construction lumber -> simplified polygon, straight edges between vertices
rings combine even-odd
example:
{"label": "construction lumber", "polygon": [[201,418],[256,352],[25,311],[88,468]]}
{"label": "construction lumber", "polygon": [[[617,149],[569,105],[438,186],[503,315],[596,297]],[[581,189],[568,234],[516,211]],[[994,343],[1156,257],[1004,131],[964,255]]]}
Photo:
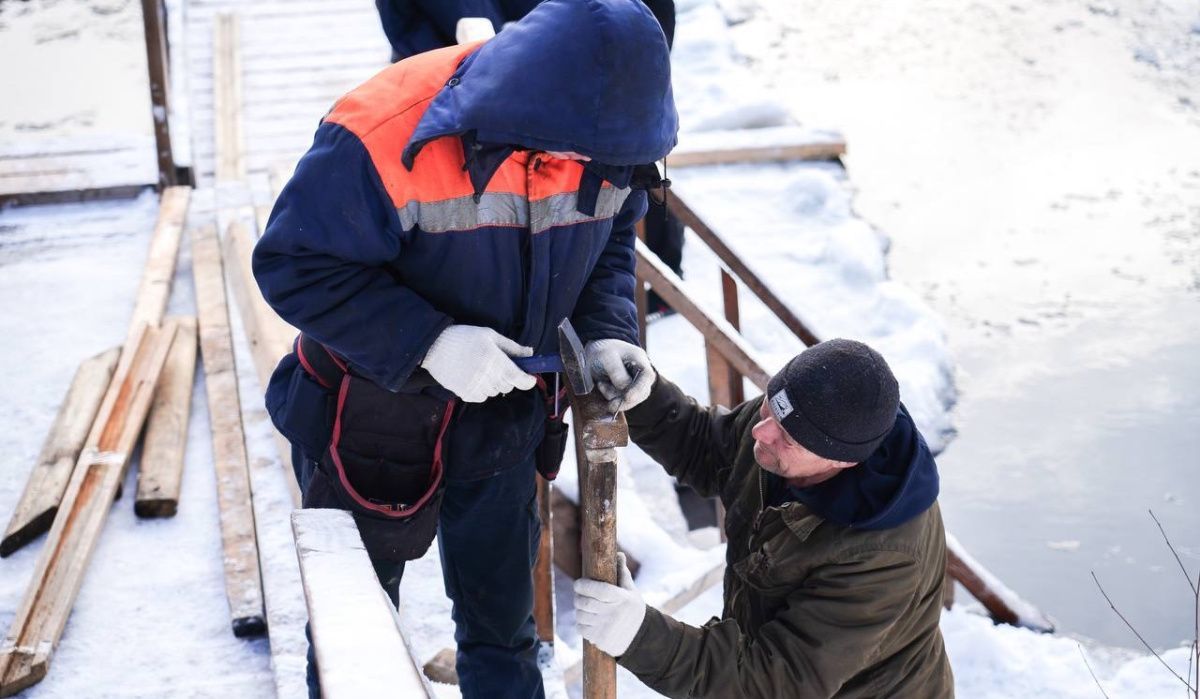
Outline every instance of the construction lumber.
{"label": "construction lumber", "polygon": [[946,538],[947,560],[947,572],[951,578],[963,585],[987,610],[993,621],[1027,628],[1044,633],[1054,632],[1054,623],[1032,604],[1021,598],[966,552],[954,536],[947,532]]}
{"label": "construction lumber", "polygon": [[399,628],[395,610],[379,584],[352,516],[346,511],[329,509],[305,509],[292,512],[292,523],[317,662],[322,696],[328,699],[355,699],[385,691],[390,697],[435,697]]}
{"label": "construction lumber", "polygon": [[796,160],[834,160],[846,154],[845,139],[837,132],[808,129],[796,126],[693,132],[682,135],[678,146],[667,159],[669,167],[682,167],[725,164],[772,162]]}
{"label": "construction lumber", "polygon": [[155,135],[160,187],[175,185],[178,179],[171,144],[169,124],[170,107],[169,102],[170,85],[165,10],[161,0],[142,0],[141,5],[147,56],[150,94]]}
{"label": "construction lumber", "polygon": [[730,272],[737,276],[774,314],[798,338],[808,347],[819,342],[816,336],[782,300],[732,249],[687,203],[678,193],[673,193],[668,200],[668,208],[680,221],[693,230],[718,257]]}
{"label": "construction lumber", "polygon": [[537,484],[537,502],[541,529],[537,559],[533,570],[534,592],[534,607],[533,611],[539,641],[544,645],[552,646],[554,639],[554,593],[552,563],[552,539],[553,533],[551,499],[552,484],[539,474],[536,478]]}
{"label": "construction lumber", "polygon": [[[551,519],[553,530],[552,539],[553,563],[563,573],[573,580],[582,578],[582,554],[579,544],[581,538],[579,506],[556,488],[551,489],[550,504],[552,512]],[[627,565],[635,577],[640,569],[640,562],[618,545],[618,550],[625,553]],[[585,462],[585,458],[580,458],[581,463]]]}
{"label": "construction lumber", "polygon": [[160,329],[142,325],[126,344],[84,446],[26,592],[0,651],[0,697],[10,696],[42,680],[48,671],[50,659],[61,635],[111,506],[148,412],[155,387],[164,366],[175,330],[174,325]]}
{"label": "construction lumber", "polygon": [[211,223],[191,228],[191,235],[201,354],[204,368],[213,446],[213,460],[217,475],[218,500],[224,557],[226,589],[234,635],[241,637],[262,634],[265,630],[264,605],[248,466],[219,243],[215,228]]}
{"label": "construction lumber", "polygon": [[177,511],[181,485],[197,353],[197,322],[194,316],[170,318],[165,322],[176,325],[176,333],[148,418],[139,467],[137,490],[134,508],[137,515],[145,518],[174,516]]}
{"label": "construction lumber", "polygon": [[119,346],[85,360],[78,369],[35,464],[0,545],[0,557],[6,557],[50,528],[78,458],[116,367],[120,351]]}
{"label": "construction lumber", "polygon": [[219,12],[214,19],[213,60],[214,112],[216,120],[215,134],[216,164],[215,176],[218,181],[244,180],[246,176],[244,139],[242,128],[242,72],[240,52],[240,27],[237,15],[231,12]]}
{"label": "construction lumber", "polygon": [[184,223],[192,190],[187,186],[167,187],[163,192],[160,203],[159,213],[153,233],[148,257],[138,291],[130,326],[130,337],[142,323],[152,326],[158,326],[163,319],[176,269],[176,261],[181,242]]}
{"label": "construction lumber", "polygon": [[736,330],[724,319],[710,313],[692,300],[682,280],[653,253],[641,240],[636,241],[638,275],[648,281],[653,289],[670,305],[690,322],[735,370],[744,376],[764,391],[770,378],[755,352]]}
{"label": "construction lumber", "polygon": [[[251,264],[254,241],[251,230],[243,222],[235,220],[227,227],[222,249],[227,278],[238,306],[242,327],[248,341],[260,388],[265,390],[272,373],[281,358],[291,351],[292,342],[299,332],[275,313],[264,300],[254,279]],[[273,430],[274,436],[294,507],[301,507],[301,496],[292,466],[290,444],[278,431]]]}
{"label": "construction lumber", "polygon": [[[628,444],[628,430],[623,413],[611,414],[606,403],[597,391],[581,395],[571,392],[572,428],[576,434],[577,448],[582,447],[585,459],[580,462],[579,488],[582,536],[581,541],[583,572],[586,577],[615,585],[619,583],[616,534],[617,485],[616,481],[617,449]],[[614,659],[586,640],[583,647],[583,699],[616,699],[616,667]]]}

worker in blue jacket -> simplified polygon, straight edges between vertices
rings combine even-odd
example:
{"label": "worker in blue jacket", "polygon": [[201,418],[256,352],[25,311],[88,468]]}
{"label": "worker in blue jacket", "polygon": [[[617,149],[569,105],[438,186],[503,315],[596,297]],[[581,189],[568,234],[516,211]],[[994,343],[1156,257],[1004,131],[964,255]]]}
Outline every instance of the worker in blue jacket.
{"label": "worker in blue jacket", "polygon": [[303,333],[273,374],[265,399],[272,419],[294,446],[294,464],[307,507],[337,507],[353,513],[381,582],[395,603],[404,562],[422,556],[437,531],[447,594],[453,602],[459,683],[465,697],[542,697],[543,691],[535,654],[531,573],[540,532],[535,507],[535,468],[553,476],[563,443],[545,439],[556,411],[557,324],[569,317],[578,330],[602,390],[614,399],[640,400],[649,390],[649,362],[638,344],[634,302],[634,225],[646,212],[646,189],[659,184],[652,163],[674,147],[677,129],[666,40],[652,14],[638,0],[548,0],[486,42],[424,52],[395,64],[340,99],[325,118],[279,199],[253,257],[254,274],[269,305]]}

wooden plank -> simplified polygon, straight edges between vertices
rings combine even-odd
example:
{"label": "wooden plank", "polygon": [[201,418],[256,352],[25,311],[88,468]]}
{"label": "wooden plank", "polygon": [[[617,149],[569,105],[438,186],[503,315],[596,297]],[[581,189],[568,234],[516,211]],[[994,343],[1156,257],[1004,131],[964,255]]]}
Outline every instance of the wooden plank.
{"label": "wooden plank", "polygon": [[807,347],[819,342],[818,338],[760,277],[750,269],[713,229],[704,222],[677,192],[669,197],[668,208],[682,222],[696,233],[717,255],[724,265],[744,283]]}
{"label": "wooden plank", "polygon": [[43,679],[81,585],[83,577],[145,419],[175,332],[174,325],[161,329],[141,325],[124,348],[116,370],[78,460],[59,511],[38,560],[32,579],[0,651],[0,697],[13,695]]}
{"label": "wooden plank", "polygon": [[[251,270],[251,257],[254,245],[249,228],[239,221],[233,221],[227,229],[222,248],[229,283],[238,306],[243,329],[248,339],[260,388],[265,391],[270,377],[280,359],[291,351],[292,342],[299,333],[275,313],[261,296]],[[294,507],[301,507],[301,494],[294,474],[290,443],[278,431],[272,429]]]}
{"label": "wooden plank", "polygon": [[737,371],[751,380],[755,385],[764,390],[770,378],[755,352],[727,321],[710,313],[692,300],[682,280],[639,240],[637,241],[638,275],[647,280],[655,291],[693,325]]}
{"label": "wooden plank", "polygon": [[139,467],[137,490],[134,507],[136,514],[141,517],[171,517],[176,514],[181,485],[197,353],[197,322],[195,317],[186,316],[167,319],[178,328],[149,414]]}
{"label": "wooden plank", "polygon": [[55,421],[45,441],[0,545],[0,557],[6,557],[34,538],[50,529],[78,458],[111,380],[120,352],[119,346],[85,360],[78,369],[62,403]]}
{"label": "wooden plank", "polygon": [[215,131],[216,175],[218,180],[243,180],[246,175],[244,158],[245,146],[242,133],[242,81],[241,62],[239,50],[240,32],[238,16],[231,12],[221,12],[215,17],[213,44],[213,96],[217,127]]}
{"label": "wooden plank", "polygon": [[224,556],[226,590],[234,635],[241,637],[260,634],[265,631],[264,605],[246,451],[219,244],[215,228],[211,223],[191,228],[191,235],[201,354],[204,368],[217,481],[218,499]]}
{"label": "wooden plank", "polygon": [[667,162],[670,167],[685,167],[724,164],[773,162],[797,160],[804,161],[837,159],[846,154],[846,142],[839,133],[788,126],[757,129],[742,129],[683,133],[677,148],[668,156]]}
{"label": "wooden plank", "polygon": [[165,189],[162,194],[158,218],[152,236],[148,257],[138,290],[130,327],[131,335],[142,324],[156,326],[162,322],[174,279],[178,254],[182,238],[182,233],[192,190],[184,185]]}
{"label": "wooden plank", "polygon": [[141,6],[148,63],[149,85],[154,127],[160,187],[176,185],[178,179],[172,150],[169,123],[170,108],[168,99],[170,91],[165,11],[160,0],[142,0]]}
{"label": "wooden plank", "polygon": [[306,509],[292,512],[292,522],[319,673],[322,696],[328,699],[355,699],[376,694],[383,690],[391,697],[434,697],[433,690],[424,678],[397,623],[396,612],[378,582],[352,516],[347,511],[326,509]]}

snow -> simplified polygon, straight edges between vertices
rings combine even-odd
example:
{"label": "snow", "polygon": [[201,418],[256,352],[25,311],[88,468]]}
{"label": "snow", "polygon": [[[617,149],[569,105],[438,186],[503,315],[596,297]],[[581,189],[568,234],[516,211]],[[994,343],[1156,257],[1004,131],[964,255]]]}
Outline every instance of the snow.
{"label": "snow", "polygon": [[[128,497],[114,506],[46,679],[22,697],[108,696],[289,697],[303,695],[305,608],[288,520],[291,505],[236,313],[231,307],[272,641],[233,638],[224,597],[220,539],[202,371],[197,372],[180,510],[173,520],[137,520]],[[901,381],[903,397],[933,447],[942,448],[954,434],[949,414],[956,393],[942,322],[914,292],[888,277],[888,235],[855,215],[855,189],[841,169],[829,164],[776,164],[671,170],[679,191],[822,337],[847,336],[866,340],[884,352]],[[0,210],[0,334],[0,362],[14,370],[0,389],[0,450],[12,459],[0,472],[0,513],[10,513],[78,362],[122,340],[154,218],[155,199],[148,195],[132,201]],[[994,626],[969,605],[945,612],[942,625],[961,697],[1070,697],[1098,695],[1084,656],[1111,697],[1178,696],[1179,684],[1151,657],[1017,628]],[[726,18],[748,19],[756,6],[744,0],[681,0],[673,75],[684,129],[695,134],[716,129],[781,127],[795,122],[789,107],[751,74],[741,55],[765,35],[760,23],[744,22],[731,29]],[[688,535],[670,480],[639,448],[621,450],[617,497],[618,541],[643,564],[636,582],[648,602],[661,603],[725,557],[712,532]],[[399,615],[417,656],[423,660],[452,645],[452,625],[436,548],[405,570]],[[649,328],[649,351],[658,369],[694,396],[708,395],[700,335],[676,315],[656,322]],[[800,349],[799,342],[748,294],[742,294],[742,326],[750,343],[773,371]],[[557,635],[554,665],[547,672],[547,693],[556,699],[578,695],[578,687],[565,687],[560,675],[581,657],[567,578],[556,575]],[[41,540],[0,562],[0,624],[9,624],[36,562]],[[708,308],[719,308],[718,263],[698,240],[689,239],[684,262],[687,285]],[[677,612],[677,618],[699,625],[721,611],[719,584]],[[170,311],[194,314],[188,245],[184,246]],[[556,485],[573,498],[579,488],[570,449]],[[621,669],[619,696],[638,699],[655,695]],[[1171,649],[1164,659],[1182,673],[1188,664],[1184,649]],[[438,697],[458,697],[457,688],[438,684]],[[1178,59],[1166,48],[1153,54],[1158,62]],[[134,493],[135,463],[125,490]]]}

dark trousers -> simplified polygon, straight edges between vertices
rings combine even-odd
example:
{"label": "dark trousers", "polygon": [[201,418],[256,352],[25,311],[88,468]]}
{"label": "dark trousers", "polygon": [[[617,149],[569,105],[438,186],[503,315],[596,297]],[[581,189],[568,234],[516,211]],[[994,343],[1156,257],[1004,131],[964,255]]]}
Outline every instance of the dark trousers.
{"label": "dark trousers", "polygon": [[[537,638],[533,615],[532,569],[536,561],[541,526],[536,507],[535,468],[531,458],[489,478],[466,482],[448,481],[439,516],[438,541],[446,593],[452,602],[460,689],[465,698],[545,699],[541,675],[537,665]],[[392,602],[396,604],[404,564],[372,561],[376,574]],[[318,672],[310,635],[307,675],[310,699],[319,697]],[[293,461],[303,490],[316,463],[293,449]]]}

